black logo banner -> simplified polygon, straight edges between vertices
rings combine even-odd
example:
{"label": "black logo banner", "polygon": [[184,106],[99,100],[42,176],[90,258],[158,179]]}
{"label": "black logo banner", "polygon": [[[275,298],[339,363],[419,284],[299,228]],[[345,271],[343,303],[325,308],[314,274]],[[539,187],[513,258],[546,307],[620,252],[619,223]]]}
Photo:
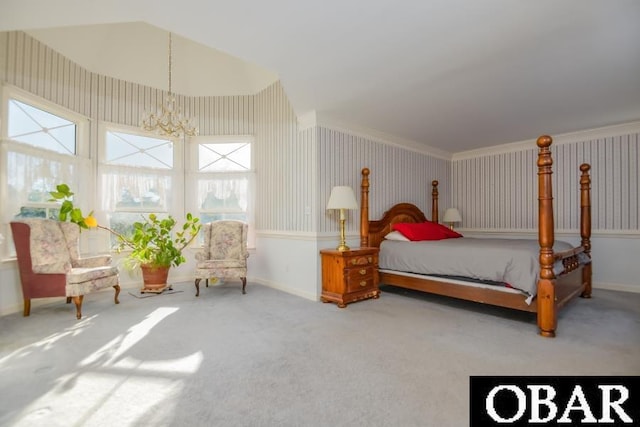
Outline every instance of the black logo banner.
{"label": "black logo banner", "polygon": [[528,376],[471,376],[470,381],[470,426],[475,427],[500,426],[539,426],[543,425],[590,426],[640,426],[640,376],[560,376],[550,377]]}

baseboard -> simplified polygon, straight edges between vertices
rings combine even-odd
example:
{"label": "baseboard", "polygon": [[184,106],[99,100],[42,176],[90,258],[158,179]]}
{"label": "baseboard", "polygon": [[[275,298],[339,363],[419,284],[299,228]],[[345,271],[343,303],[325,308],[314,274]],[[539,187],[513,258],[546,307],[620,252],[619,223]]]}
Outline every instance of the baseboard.
{"label": "baseboard", "polygon": [[248,278],[248,283],[256,283],[265,286],[288,293],[296,296],[315,301],[319,301],[319,296],[311,293],[300,291],[300,290],[284,286],[278,283],[262,279],[252,278]]}
{"label": "baseboard", "polygon": [[[247,287],[251,284],[259,284],[310,300],[318,301],[320,296],[313,294],[296,289],[284,286],[279,283],[253,277],[247,277]],[[125,280],[121,280],[127,276],[122,274],[120,284],[122,289],[137,289],[141,287],[142,280],[141,277],[127,277]],[[172,283],[191,283],[193,286],[194,279],[194,275],[185,275],[171,276],[168,280]]]}
{"label": "baseboard", "polygon": [[601,283],[597,283],[593,282],[592,287],[595,289],[599,289],[625,292],[640,293],[640,285],[623,284]]}
{"label": "baseboard", "polygon": [[[64,295],[59,297],[35,298],[31,299],[31,312],[32,312],[39,307],[45,306],[51,304],[63,302],[67,299]],[[24,307],[22,298],[17,304],[0,309],[0,316],[23,312]],[[121,296],[123,291],[132,289],[136,290],[140,288],[139,283],[132,283],[125,285],[121,284]],[[103,292],[109,292],[113,294],[114,290],[111,286],[94,292],[92,293]],[[89,299],[91,294],[87,294],[85,297],[85,302]],[[73,300],[69,305],[74,305]]]}
{"label": "baseboard", "polygon": [[[3,316],[21,312],[23,312],[23,307],[24,309],[22,299],[19,304],[14,305],[0,308],[0,316]],[[31,309],[32,310],[37,307],[51,302],[56,298],[47,298],[45,299],[32,300]]]}

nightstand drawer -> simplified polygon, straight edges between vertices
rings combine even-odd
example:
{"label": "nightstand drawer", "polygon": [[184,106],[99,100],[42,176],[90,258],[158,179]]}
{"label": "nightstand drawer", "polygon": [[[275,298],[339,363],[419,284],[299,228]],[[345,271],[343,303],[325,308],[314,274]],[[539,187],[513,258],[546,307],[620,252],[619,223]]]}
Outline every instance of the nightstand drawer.
{"label": "nightstand drawer", "polygon": [[362,266],[364,267],[350,268],[344,270],[346,280],[357,280],[363,278],[368,278],[373,277],[375,270],[374,266]]}
{"label": "nightstand drawer", "polygon": [[361,266],[374,265],[376,260],[374,255],[367,255],[365,256],[357,256],[348,258],[346,263],[347,267]]}
{"label": "nightstand drawer", "polygon": [[368,290],[374,288],[374,277],[369,276],[362,278],[358,278],[348,279],[346,283],[347,292],[355,292]]}

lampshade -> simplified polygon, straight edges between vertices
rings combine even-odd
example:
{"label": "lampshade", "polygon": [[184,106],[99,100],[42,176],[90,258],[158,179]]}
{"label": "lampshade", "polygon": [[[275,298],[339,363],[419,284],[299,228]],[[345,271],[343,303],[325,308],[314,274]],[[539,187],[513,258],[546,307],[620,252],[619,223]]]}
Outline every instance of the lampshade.
{"label": "lampshade", "polygon": [[459,212],[456,208],[448,208],[445,212],[443,218],[443,222],[451,223],[460,222],[462,221],[461,216]]}
{"label": "lampshade", "polygon": [[351,187],[347,186],[335,186],[332,190],[330,196],[326,209],[357,209],[358,207],[357,201],[354,193]]}

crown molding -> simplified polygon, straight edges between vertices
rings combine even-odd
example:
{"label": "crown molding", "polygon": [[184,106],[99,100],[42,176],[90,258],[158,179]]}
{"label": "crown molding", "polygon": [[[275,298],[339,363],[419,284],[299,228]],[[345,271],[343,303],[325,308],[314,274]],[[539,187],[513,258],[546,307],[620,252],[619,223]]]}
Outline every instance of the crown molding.
{"label": "crown molding", "polygon": [[[640,121],[636,121],[627,123],[585,130],[555,135],[551,135],[553,139],[553,146],[592,140],[628,134],[640,133]],[[536,149],[536,139],[530,139],[528,140],[498,145],[477,149],[454,153],[451,160],[455,161],[495,155]]]}
{"label": "crown molding", "polygon": [[318,113],[317,111],[313,110],[300,115],[298,118],[298,130],[301,131],[313,127],[320,127],[367,139],[388,145],[405,149],[422,154],[450,161],[452,160],[452,153],[412,140],[396,136],[344,121],[338,120],[328,115]]}
{"label": "crown molding", "polygon": [[[338,120],[330,116],[320,114],[314,110],[303,114],[298,117],[299,130],[304,130],[314,127],[320,127],[368,139],[388,145],[394,146],[445,160],[454,161],[536,149],[536,139],[531,139],[454,153],[449,152],[408,139],[395,136],[369,128],[364,127]],[[640,120],[626,123],[585,130],[553,135],[554,146],[635,133],[640,133]]]}

